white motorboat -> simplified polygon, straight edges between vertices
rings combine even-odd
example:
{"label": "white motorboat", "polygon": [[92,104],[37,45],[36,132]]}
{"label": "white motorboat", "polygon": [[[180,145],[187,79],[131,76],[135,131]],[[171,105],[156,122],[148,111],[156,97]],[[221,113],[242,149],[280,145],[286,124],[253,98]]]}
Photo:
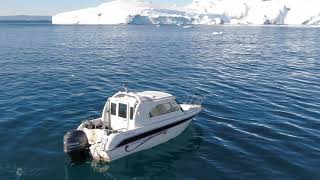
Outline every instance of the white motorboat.
{"label": "white motorboat", "polygon": [[200,112],[202,108],[201,104],[202,98],[193,96],[187,100],[182,104],[177,103],[174,96],[165,92],[155,91],[130,92],[126,91],[120,91],[108,99],[104,107],[101,118],[85,121],[79,125],[78,129],[67,132],[64,137],[64,151],[75,161],[82,159],[88,155],[91,155],[93,159],[101,161],[112,161],[139,151],[151,148],[167,141],[175,137],[184,131],[196,115]]}

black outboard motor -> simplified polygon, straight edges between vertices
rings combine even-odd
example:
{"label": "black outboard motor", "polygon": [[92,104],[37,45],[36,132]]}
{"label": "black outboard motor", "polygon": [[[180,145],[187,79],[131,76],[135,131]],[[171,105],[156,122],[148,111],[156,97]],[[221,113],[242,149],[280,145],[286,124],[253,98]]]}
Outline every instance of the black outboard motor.
{"label": "black outboard motor", "polygon": [[84,162],[89,155],[89,149],[88,149],[90,145],[89,145],[87,137],[84,131],[80,130],[71,130],[64,135],[64,152],[68,154],[73,162]]}

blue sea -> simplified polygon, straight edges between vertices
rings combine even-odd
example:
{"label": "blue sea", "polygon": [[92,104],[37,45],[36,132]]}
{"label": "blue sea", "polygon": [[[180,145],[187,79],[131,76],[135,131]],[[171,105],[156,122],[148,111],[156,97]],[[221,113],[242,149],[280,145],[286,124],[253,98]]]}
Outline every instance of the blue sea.
{"label": "blue sea", "polygon": [[[308,27],[264,26],[194,26],[186,29],[176,26],[151,26],[117,25],[95,26],[61,26],[45,23],[1,22],[0,30],[0,180],[40,179],[53,180],[62,179],[69,180],[88,179],[92,180],[107,179],[184,179],[188,180],[201,179],[299,179],[303,180],[320,179],[320,28]],[[173,93],[181,102],[187,95],[194,94],[204,96],[203,110],[180,136],[166,143],[149,150],[143,151],[110,163],[98,163],[90,161],[79,165],[73,166],[63,151],[63,136],[67,131],[75,128],[84,120],[99,117],[107,98],[117,92],[124,82],[132,91],[147,90],[159,90]]]}

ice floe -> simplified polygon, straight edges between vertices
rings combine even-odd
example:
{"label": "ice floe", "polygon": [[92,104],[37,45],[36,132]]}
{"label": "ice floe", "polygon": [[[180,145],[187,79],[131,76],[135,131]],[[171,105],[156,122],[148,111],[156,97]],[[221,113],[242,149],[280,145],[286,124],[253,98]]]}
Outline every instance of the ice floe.
{"label": "ice floe", "polygon": [[173,4],[153,3],[141,0],[117,0],[104,3],[98,6],[79,10],[61,13],[52,17],[52,24],[134,24],[138,25],[143,24],[173,24],[181,26],[196,24],[214,25],[219,24],[251,24],[255,25],[268,24],[310,25],[320,25],[320,0],[255,0],[194,0],[189,4],[180,7]]}

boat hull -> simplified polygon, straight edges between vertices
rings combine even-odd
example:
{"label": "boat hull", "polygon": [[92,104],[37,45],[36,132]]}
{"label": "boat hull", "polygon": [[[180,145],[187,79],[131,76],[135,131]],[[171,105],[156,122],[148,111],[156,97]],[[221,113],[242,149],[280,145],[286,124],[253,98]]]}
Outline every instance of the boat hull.
{"label": "boat hull", "polygon": [[175,126],[166,126],[169,128],[163,128],[159,130],[158,130],[154,133],[150,133],[150,135],[146,136],[130,142],[120,143],[115,149],[104,151],[100,151],[97,156],[97,153],[92,152],[93,156],[94,159],[99,160],[107,161],[109,162],[126,156],[143,150],[149,149],[156,146],[166,142],[174,138],[183,132],[188,126],[191,122],[193,118],[190,118],[185,120],[180,123],[175,124]]}

